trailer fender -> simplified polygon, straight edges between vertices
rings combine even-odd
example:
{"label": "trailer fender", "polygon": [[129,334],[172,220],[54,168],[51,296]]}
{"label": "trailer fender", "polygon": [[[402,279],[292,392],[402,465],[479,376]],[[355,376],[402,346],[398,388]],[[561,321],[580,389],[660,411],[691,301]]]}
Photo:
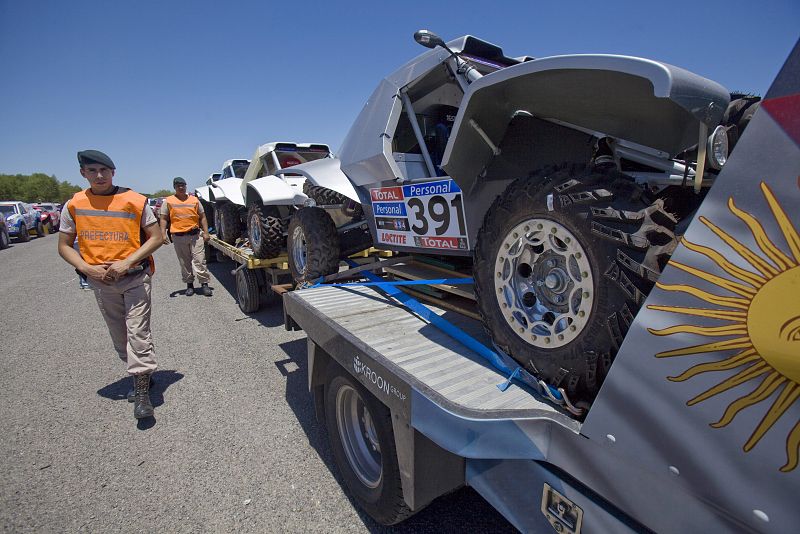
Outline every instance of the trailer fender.
{"label": "trailer fender", "polygon": [[353,185],[341,169],[341,161],[337,158],[324,158],[284,169],[276,171],[276,175],[302,174],[311,184],[329,189],[341,194],[348,198],[357,202],[361,202],[357,193]]}
{"label": "trailer fender", "polygon": [[216,202],[223,201],[228,201],[241,206],[245,205],[240,186],[242,180],[239,178],[227,178],[227,179],[216,181],[211,187],[212,201]]}
{"label": "trailer fender", "polygon": [[514,65],[483,77],[470,85],[455,121],[443,158],[442,168],[464,188],[469,186],[497,153],[511,119],[519,112],[576,126],[604,135],[627,140],[662,151],[667,155],[673,156],[696,144],[701,123],[711,126],[718,124],[730,100],[729,92],[719,84],[680,68],[647,59],[610,55],[572,55],[550,57]]}
{"label": "trailer fender", "polygon": [[248,206],[253,203],[260,203],[266,205],[302,205],[308,198],[302,191],[302,184],[294,185],[289,184],[280,178],[275,176],[266,176],[243,184],[245,191],[243,191],[246,202]]}

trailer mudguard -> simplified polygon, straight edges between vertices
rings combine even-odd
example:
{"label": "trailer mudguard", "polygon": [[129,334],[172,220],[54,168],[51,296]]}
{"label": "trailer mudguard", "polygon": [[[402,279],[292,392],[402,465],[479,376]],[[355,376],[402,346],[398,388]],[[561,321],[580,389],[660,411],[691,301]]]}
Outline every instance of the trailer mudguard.
{"label": "trailer mudguard", "polygon": [[680,68],[643,58],[611,55],[571,55],[550,57],[514,65],[485,76],[470,85],[455,121],[452,134],[444,153],[442,168],[464,188],[477,177],[493,156],[493,151],[481,134],[481,130],[495,146],[500,145],[509,122],[516,112],[523,111],[544,119],[552,119],[605,135],[637,143],[674,156],[697,143],[701,122],[712,127],[720,122],[730,98],[729,92],[719,84]]}
{"label": "trailer mudguard", "polygon": [[228,201],[241,206],[245,205],[240,186],[242,179],[238,178],[228,178],[222,180],[216,181],[213,185],[209,186],[211,188],[212,200],[215,202]]}
{"label": "trailer mudguard", "polygon": [[361,202],[353,185],[341,169],[341,161],[337,158],[326,158],[309,162],[276,171],[276,175],[302,174],[311,184],[335,191],[356,202]]}
{"label": "trailer mudguard", "polygon": [[308,198],[302,191],[302,187],[299,183],[295,184],[288,184],[282,179],[278,177],[270,175],[253,180],[246,183],[242,182],[244,196],[248,203],[252,201],[260,202],[265,205],[302,205]]}
{"label": "trailer mudguard", "polygon": [[199,199],[203,201],[210,202],[211,200],[211,195],[210,186],[200,186],[195,189],[195,196]]}

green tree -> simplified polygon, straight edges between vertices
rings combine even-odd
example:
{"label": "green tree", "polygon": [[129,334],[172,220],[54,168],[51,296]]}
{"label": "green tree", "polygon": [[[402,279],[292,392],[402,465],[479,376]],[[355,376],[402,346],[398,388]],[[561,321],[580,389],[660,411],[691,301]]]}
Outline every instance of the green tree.
{"label": "green tree", "polygon": [[0,200],[19,200],[27,202],[63,202],[68,199],[76,192],[83,188],[64,181],[60,182],[54,176],[41,173],[34,173],[30,175],[15,174],[17,175],[0,174]]}
{"label": "green tree", "polygon": [[153,198],[160,197],[168,197],[174,194],[174,190],[169,190],[163,189],[155,192],[151,195],[146,195]]}

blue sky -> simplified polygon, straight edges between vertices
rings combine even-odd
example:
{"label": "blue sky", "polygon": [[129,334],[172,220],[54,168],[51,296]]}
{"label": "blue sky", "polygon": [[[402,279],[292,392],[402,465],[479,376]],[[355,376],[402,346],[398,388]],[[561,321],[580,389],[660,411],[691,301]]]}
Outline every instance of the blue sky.
{"label": "blue sky", "polygon": [[118,167],[116,182],[146,193],[171,186],[172,176],[184,176],[192,189],[220,168],[225,158],[250,157],[258,145],[270,141],[324,142],[337,150],[357,114],[381,78],[424,50],[411,38],[415,29],[428,28],[448,40],[469,33],[501,46],[508,55],[544,56],[575,53],[613,53],[642,56],[677,65],[712,79],[730,89],[764,94],[800,35],[800,1],[701,1],[493,1],[319,2],[145,0],[129,1],[0,0],[0,174],[42,172],[85,186],[77,170],[76,151],[88,148],[104,150]]}

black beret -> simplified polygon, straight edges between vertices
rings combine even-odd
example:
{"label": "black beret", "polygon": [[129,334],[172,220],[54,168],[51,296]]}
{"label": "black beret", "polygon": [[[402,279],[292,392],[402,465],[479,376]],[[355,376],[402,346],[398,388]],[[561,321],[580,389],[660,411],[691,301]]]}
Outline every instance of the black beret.
{"label": "black beret", "polygon": [[112,160],[107,155],[100,151],[96,150],[85,150],[77,153],[78,160],[80,165],[83,166],[94,163],[103,165],[111,169],[115,169],[116,168]]}
{"label": "black beret", "polygon": [[180,184],[185,185],[186,185],[186,181],[181,177],[175,177],[173,180],[173,186]]}

